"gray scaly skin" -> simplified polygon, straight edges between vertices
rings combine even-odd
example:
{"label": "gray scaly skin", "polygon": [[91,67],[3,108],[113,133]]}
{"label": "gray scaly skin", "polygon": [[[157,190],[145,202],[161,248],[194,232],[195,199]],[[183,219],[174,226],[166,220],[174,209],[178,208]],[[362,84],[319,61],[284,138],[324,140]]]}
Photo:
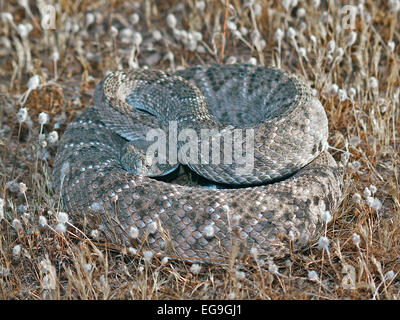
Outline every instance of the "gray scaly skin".
{"label": "gray scaly skin", "polygon": [[[60,142],[53,168],[53,178],[56,191],[61,194],[65,208],[84,226],[101,231],[103,236],[111,242],[190,261],[223,262],[233,254],[247,254],[251,248],[256,248],[259,256],[277,257],[287,254],[289,250],[305,246],[324,229],[323,214],[336,209],[341,197],[342,176],[334,160],[326,150],[328,133],[327,119],[323,107],[305,84],[295,76],[275,68],[244,65],[193,67],[173,74],[152,70],[134,70],[116,71],[101,81],[96,89],[91,107],[69,125]],[[239,188],[210,189],[160,181],[144,176],[128,172],[130,159],[136,157],[134,145],[137,140],[144,140],[150,128],[166,128],[170,120],[178,121],[178,130],[189,127],[199,133],[200,128],[216,127],[220,130],[227,127],[254,129],[255,167],[251,174],[235,174],[238,165],[188,164],[192,170],[212,181],[237,184],[264,184]],[[138,238],[131,237],[138,231]]]}

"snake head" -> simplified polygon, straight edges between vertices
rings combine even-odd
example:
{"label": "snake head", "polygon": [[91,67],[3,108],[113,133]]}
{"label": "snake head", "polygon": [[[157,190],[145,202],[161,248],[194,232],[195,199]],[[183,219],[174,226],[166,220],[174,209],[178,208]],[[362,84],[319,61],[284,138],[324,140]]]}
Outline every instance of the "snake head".
{"label": "snake head", "polygon": [[121,151],[121,155],[120,160],[122,165],[128,172],[139,175],[143,176],[152,177],[157,177],[166,175],[170,173],[176,169],[180,164],[171,165],[165,161],[159,161],[159,158],[157,154],[148,154],[148,147],[152,142],[144,140],[136,140],[134,141],[130,141],[125,144]]}

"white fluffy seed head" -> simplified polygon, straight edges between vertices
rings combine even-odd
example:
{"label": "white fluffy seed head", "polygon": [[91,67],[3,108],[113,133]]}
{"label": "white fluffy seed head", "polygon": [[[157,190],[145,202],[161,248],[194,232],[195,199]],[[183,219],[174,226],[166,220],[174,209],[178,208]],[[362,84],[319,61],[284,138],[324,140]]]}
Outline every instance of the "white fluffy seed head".
{"label": "white fluffy seed head", "polygon": [[57,220],[58,222],[63,224],[68,223],[69,218],[67,213],[63,212],[59,212],[57,218]]}
{"label": "white fluffy seed head", "polygon": [[367,197],[366,200],[366,202],[368,206],[376,211],[379,211],[382,207],[382,203],[379,199],[372,197]]}
{"label": "white fluffy seed head", "polygon": [[321,251],[322,249],[328,251],[329,249],[330,240],[326,237],[325,236],[321,236],[318,242],[318,247]]}
{"label": "white fluffy seed head", "polygon": [[125,28],[120,31],[122,32],[119,32],[119,36],[120,36],[122,42],[125,43],[130,43],[132,39],[133,33],[132,29],[130,28]]}
{"label": "white fluffy seed head", "polygon": [[357,161],[354,161],[348,165],[350,166],[352,170],[357,171],[361,168],[361,164],[360,162],[356,160]]}
{"label": "white fluffy seed head", "polygon": [[235,214],[234,216],[233,214],[232,221],[234,224],[238,224],[240,222],[241,218],[241,216],[239,214]]}
{"label": "white fluffy seed head", "polygon": [[[350,156],[350,153],[346,152],[343,152],[341,156],[341,160],[340,160],[343,164],[347,164],[349,160]],[[351,137],[349,140],[349,144],[352,145],[352,143],[353,142],[358,145],[361,141],[362,140],[356,141],[352,141],[352,139]],[[358,138],[357,136],[353,136],[353,137]]]}
{"label": "white fluffy seed head", "polygon": [[152,35],[153,39],[156,41],[160,41],[162,39],[162,35],[160,31],[158,30],[153,30]]}
{"label": "white fluffy seed head", "polygon": [[92,13],[90,12],[86,14],[85,19],[85,24],[87,27],[91,25],[94,21],[95,23],[95,15]]}
{"label": "white fluffy seed head", "polygon": [[304,47],[300,47],[298,51],[299,56],[305,58],[307,57],[307,53],[305,48]]}
{"label": "white fluffy seed head", "polygon": [[29,23],[25,23],[27,24],[18,24],[17,29],[18,32],[22,38],[24,38],[28,37],[29,33],[33,30],[33,26]]}
{"label": "white fluffy seed head", "polygon": [[339,89],[338,92],[338,98],[340,102],[343,102],[347,100],[347,94],[345,90],[343,89]]}
{"label": "white fluffy seed head", "polygon": [[66,228],[65,224],[61,223],[58,223],[55,228],[56,231],[63,234],[64,233],[66,232]]}
{"label": "white fluffy seed head", "polygon": [[317,9],[320,5],[320,0],[312,0],[312,4],[315,9]]}
{"label": "white fluffy seed head", "polygon": [[370,77],[368,81],[369,87],[373,89],[379,88],[378,87],[379,84],[378,81],[375,77]]}
{"label": "white fluffy seed head", "polygon": [[250,251],[251,256],[255,259],[257,259],[258,255],[258,251],[257,248],[253,247],[252,247]]}
{"label": "white fluffy seed head", "polygon": [[237,280],[244,280],[245,278],[245,273],[242,271],[236,270],[235,272],[235,276]]}
{"label": "white fluffy seed head", "polygon": [[237,30],[237,26],[236,23],[235,23],[232,21],[227,21],[227,25],[226,23],[227,28],[231,31],[233,31]]}
{"label": "white fluffy seed head", "polygon": [[326,46],[327,52],[329,54],[333,54],[333,53],[335,50],[336,44],[334,40],[330,40],[327,44],[327,48]]}
{"label": "white fluffy seed head", "polygon": [[359,193],[355,193],[352,197],[352,200],[357,203],[360,203],[362,198],[361,199],[361,195]]}
{"label": "white fluffy seed head", "polygon": [[215,230],[213,226],[212,225],[208,225],[204,228],[203,233],[207,238],[210,238],[214,236]]}
{"label": "white fluffy seed head", "polygon": [[130,22],[134,25],[138,23],[139,23],[140,19],[140,17],[137,13],[133,13],[130,17]]}
{"label": "white fluffy seed head", "polygon": [[54,50],[51,56],[51,59],[55,62],[57,62],[59,59],[59,52],[56,50]]}
{"label": "white fluffy seed head", "polygon": [[47,142],[44,138],[41,142],[40,140],[40,145],[42,148],[46,148],[47,146]]}
{"label": "white fluffy seed head", "polygon": [[257,30],[253,30],[250,35],[250,37],[253,43],[254,44],[260,40],[260,32]]}
{"label": "white fluffy seed head", "polygon": [[57,131],[51,131],[48,136],[48,141],[52,144],[54,144],[58,142],[59,136]]}
{"label": "white fluffy seed head", "polygon": [[169,259],[169,257],[163,257],[162,261],[161,259],[161,264],[164,265],[168,263]]}
{"label": "white fluffy seed head", "polygon": [[395,274],[393,270],[388,271],[385,275],[385,280],[387,281],[391,281],[395,278]]}
{"label": "white fluffy seed head", "polygon": [[144,260],[148,262],[151,262],[153,256],[153,252],[149,250],[150,251],[144,251],[143,256],[144,256]]}
{"label": "white fluffy seed head", "polygon": [[136,255],[137,254],[137,250],[135,248],[131,247],[130,248],[129,246],[128,251],[131,255]]}
{"label": "white fluffy seed head", "polygon": [[378,105],[381,106],[385,106],[386,102],[385,98],[381,97],[378,99]]}
{"label": "white fluffy seed head", "polygon": [[22,123],[26,121],[28,114],[27,108],[23,107],[25,108],[20,108],[17,115],[17,119],[19,123]]}
{"label": "white fluffy seed head", "polygon": [[20,182],[19,185],[19,191],[24,194],[25,192],[26,194],[27,189],[26,185],[24,184],[26,183]]}
{"label": "white fluffy seed head", "polygon": [[13,253],[14,258],[19,258],[21,251],[21,246],[19,245],[15,245],[12,250],[12,255]]}
{"label": "white fluffy seed head", "polygon": [[358,247],[360,243],[360,236],[358,234],[354,233],[353,232],[352,239],[353,244],[357,246]]}
{"label": "white fluffy seed head", "polygon": [[[298,2],[297,0],[282,0],[281,3],[281,4],[284,8],[287,12],[288,11],[292,8],[296,7]],[[252,0],[251,2],[253,2]]]}
{"label": "white fluffy seed head", "polygon": [[2,12],[1,14],[0,12],[0,16],[1,20],[6,21],[10,23],[14,22],[13,21],[13,15],[11,13],[7,12]]}
{"label": "white fluffy seed head", "polygon": [[351,46],[356,42],[357,38],[357,32],[353,31],[351,32],[350,32],[346,39],[346,44],[349,48]]}
{"label": "white fluffy seed head", "polygon": [[400,10],[400,0],[389,0],[389,4],[391,11],[396,12]]}
{"label": "white fluffy seed head", "polygon": [[91,238],[95,239],[95,240],[99,239],[99,237],[100,233],[98,229],[93,229],[95,230],[92,230],[90,234]]}
{"label": "white fluffy seed head", "polygon": [[86,273],[88,273],[92,270],[93,266],[89,263],[87,263],[83,265],[83,268]]}
{"label": "white fluffy seed head", "polygon": [[302,7],[300,7],[297,11],[297,13],[296,14],[298,18],[302,18],[305,17],[306,13],[306,10]]}
{"label": "white fluffy seed head", "polygon": [[196,8],[200,11],[204,11],[204,10],[206,6],[206,5],[205,1],[201,0],[202,1],[197,1],[196,4]]}
{"label": "white fluffy seed head", "polygon": [[201,266],[198,264],[193,264],[190,269],[191,272],[196,275],[200,273],[201,269]]}
{"label": "white fluffy seed head", "polygon": [[339,89],[338,85],[334,83],[335,84],[332,84],[328,91],[329,95],[333,96],[337,95]]}
{"label": "white fluffy seed head", "polygon": [[343,57],[344,53],[344,49],[342,47],[338,47],[335,51],[336,59],[341,59],[339,58]]}
{"label": "white fluffy seed head", "polygon": [[350,98],[353,100],[356,94],[356,89],[352,87],[350,89],[349,87],[348,93]]}
{"label": "white fluffy seed head", "polygon": [[47,226],[48,222],[47,224],[47,220],[44,216],[40,215],[38,221],[39,221],[39,225],[42,227],[43,227]]}
{"label": "white fluffy seed head", "polygon": [[28,84],[27,85],[30,90],[34,90],[37,89],[40,83],[40,79],[38,75],[36,75],[32,76],[28,81]]}
{"label": "white fluffy seed head", "polygon": [[201,33],[197,31],[195,31],[191,33],[192,36],[195,42],[198,42],[202,41],[203,37]]}
{"label": "white fluffy seed head", "polygon": [[279,274],[279,270],[277,266],[278,265],[271,263],[273,264],[269,264],[268,270],[271,274],[275,275]]}
{"label": "white fluffy seed head", "polygon": [[12,227],[13,226],[15,230],[19,231],[23,229],[22,224],[19,219],[15,219],[17,218],[13,219],[12,223]]}
{"label": "white fluffy seed head", "polygon": [[370,197],[371,196],[371,192],[368,187],[366,187],[363,192],[363,196],[366,198]]}
{"label": "white fluffy seed head", "polygon": [[3,218],[4,220],[4,206],[5,202],[3,198],[0,198],[0,222]]}
{"label": "white fluffy seed head", "polygon": [[237,58],[234,56],[229,56],[226,61],[226,64],[236,64],[237,62]]}
{"label": "white fluffy seed head", "polygon": [[30,213],[28,212],[24,212],[22,216],[22,218],[24,221],[24,222],[28,221],[31,217]]}
{"label": "white fluffy seed head", "polygon": [[129,237],[133,239],[136,239],[139,235],[139,231],[137,227],[133,226],[132,225],[129,229]]}
{"label": "white fluffy seed head", "polygon": [[252,65],[257,65],[257,59],[255,57],[251,57],[250,59],[249,57],[248,63]]}
{"label": "white fluffy seed head", "polygon": [[195,51],[197,46],[197,43],[193,37],[189,37],[186,43],[186,48],[190,51]]}
{"label": "white fluffy seed head", "polygon": [[141,42],[142,44],[143,39],[141,33],[137,32],[134,32],[133,37],[133,42],[137,47],[140,46]]}
{"label": "white fluffy seed head", "polygon": [[148,225],[148,231],[150,234],[154,234],[157,231],[158,227],[157,222],[154,221],[152,222]]}
{"label": "white fluffy seed head", "polygon": [[322,219],[325,224],[327,224],[332,220],[332,216],[329,211],[324,211],[326,212],[322,213]]}
{"label": "white fluffy seed head", "polygon": [[262,13],[262,8],[260,4],[259,3],[255,3],[253,7],[254,13],[256,17],[257,15],[257,17],[261,15]]}
{"label": "white fluffy seed head", "polygon": [[394,41],[389,41],[387,44],[390,51],[390,52],[394,52],[396,45]]}
{"label": "white fluffy seed head", "polygon": [[296,31],[291,27],[289,27],[287,33],[288,38],[294,41],[296,36]]}
{"label": "white fluffy seed head", "polygon": [[242,35],[245,36],[248,34],[248,30],[245,26],[241,26],[239,30]]}
{"label": "white fluffy seed head", "polygon": [[168,20],[166,21],[169,28],[170,27],[171,29],[175,29],[177,23],[177,19],[176,19],[175,15],[174,15],[170,13],[171,14],[168,14],[166,19]]}
{"label": "white fluffy seed head", "polygon": [[312,270],[308,272],[308,276],[309,280],[314,281],[319,281],[319,278],[317,272],[313,270]]}
{"label": "white fluffy seed head", "polygon": [[45,134],[39,134],[38,137],[38,141],[40,146],[44,148],[47,146],[46,138]]}
{"label": "white fluffy seed head", "polygon": [[170,61],[170,62],[174,61],[174,55],[172,51],[169,51],[165,54],[164,59],[166,59]]}
{"label": "white fluffy seed head", "polygon": [[314,88],[311,88],[312,95],[315,97],[319,96],[318,95],[318,90]]}
{"label": "white fluffy seed head", "polygon": [[199,44],[196,48],[196,50],[198,53],[202,53],[202,54],[206,53],[206,50],[204,46],[200,45]]}
{"label": "white fluffy seed head", "polygon": [[110,31],[111,37],[113,38],[117,37],[118,33],[118,29],[114,26],[111,26]]}
{"label": "white fluffy seed head", "polygon": [[49,121],[49,117],[47,113],[43,112],[41,112],[38,116],[38,121],[40,125],[44,125],[45,124]]}

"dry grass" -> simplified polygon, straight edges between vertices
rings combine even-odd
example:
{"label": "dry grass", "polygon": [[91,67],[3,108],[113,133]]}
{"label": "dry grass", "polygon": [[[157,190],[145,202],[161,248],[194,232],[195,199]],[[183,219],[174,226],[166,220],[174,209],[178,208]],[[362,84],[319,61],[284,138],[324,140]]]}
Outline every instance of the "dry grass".
{"label": "dry grass", "polygon": [[[224,24],[224,1],[158,1],[154,0],[130,1],[31,1],[29,8],[21,6],[25,1],[0,1],[0,188],[4,205],[0,210],[0,299],[292,299],[398,299],[400,295],[400,188],[399,184],[400,70],[400,11],[395,11],[396,1],[366,1],[357,15],[353,29],[343,29],[340,10],[348,2],[324,1],[317,7],[309,1],[298,1],[298,5],[290,7],[295,1],[229,1],[224,48],[221,47]],[[200,271],[180,261],[160,261],[155,257],[149,262],[134,256],[128,251],[92,242],[71,225],[65,234],[56,231],[59,203],[51,188],[50,175],[56,144],[39,137],[42,130],[45,139],[53,129],[61,135],[67,123],[89,105],[94,86],[108,71],[123,67],[144,66],[172,70],[192,65],[218,62],[223,51],[224,63],[243,62],[280,66],[303,76],[317,92],[327,112],[330,123],[330,143],[334,157],[346,168],[343,201],[326,229],[326,236],[330,241],[329,252],[319,250],[315,244],[284,259],[274,261],[278,271],[250,263],[238,269],[228,266],[202,265]],[[56,30],[43,30],[37,3],[56,4]],[[18,123],[17,113],[22,106],[25,96],[28,119]],[[28,81],[35,74],[41,82],[26,95]],[[38,121],[39,112],[46,112],[51,120],[41,126]],[[45,217],[49,225],[40,226],[39,216]],[[285,33],[280,39],[278,28]]]}

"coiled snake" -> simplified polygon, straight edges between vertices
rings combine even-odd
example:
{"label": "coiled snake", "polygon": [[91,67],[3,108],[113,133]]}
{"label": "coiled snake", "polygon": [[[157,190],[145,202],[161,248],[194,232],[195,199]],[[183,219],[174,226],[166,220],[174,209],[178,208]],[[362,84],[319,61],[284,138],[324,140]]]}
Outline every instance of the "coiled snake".
{"label": "coiled snake", "polygon": [[[91,107],[71,123],[61,138],[53,167],[53,180],[56,191],[61,195],[66,210],[85,227],[98,230],[104,238],[115,243],[134,247],[139,251],[148,251],[186,260],[212,262],[225,261],[233,255],[245,255],[254,247],[259,257],[281,256],[314,240],[324,226],[324,213],[336,209],[341,193],[342,176],[334,160],[327,151],[328,123],[324,109],[309,87],[295,76],[276,68],[245,65],[218,65],[207,67],[195,67],[173,73],[138,69],[117,71],[105,77],[96,88]],[[150,143],[146,139],[149,130],[168,131],[163,140],[172,149],[172,134],[167,130],[173,122],[178,135],[185,130],[199,138],[187,144],[192,148],[211,146],[218,139],[240,128],[246,132],[239,140],[234,136],[232,145],[239,146],[238,157],[228,157],[222,144],[215,154],[218,164],[211,156],[211,149],[202,149],[190,159],[190,152],[180,152],[186,140],[180,140],[177,144],[178,160],[187,164],[184,176],[169,157],[165,164],[157,163],[144,154]],[[253,156],[250,170],[237,170],[249,164],[248,158],[240,163],[240,156],[250,150]],[[209,138],[201,139],[201,129],[217,129]],[[182,176],[188,177],[186,183],[179,182]],[[205,182],[198,175],[215,182]]]}

